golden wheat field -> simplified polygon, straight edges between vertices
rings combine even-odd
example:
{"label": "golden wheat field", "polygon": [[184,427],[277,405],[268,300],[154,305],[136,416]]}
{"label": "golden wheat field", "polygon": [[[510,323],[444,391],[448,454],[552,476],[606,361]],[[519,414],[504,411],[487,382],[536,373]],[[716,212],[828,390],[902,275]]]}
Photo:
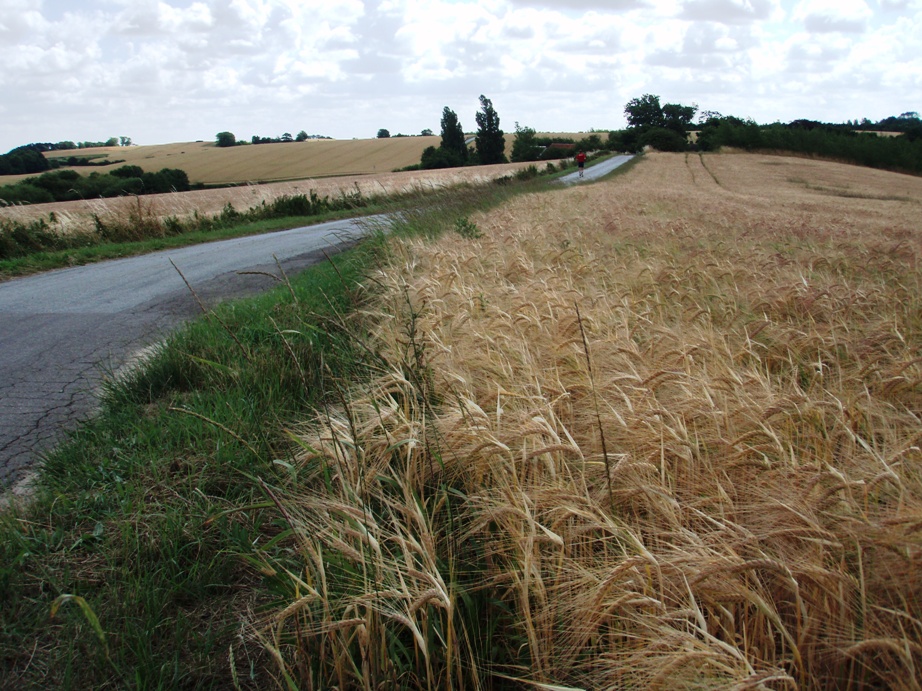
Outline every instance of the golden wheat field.
{"label": "golden wheat field", "polygon": [[[483,237],[446,236],[438,242],[402,241],[372,282],[385,293],[370,300],[362,317],[376,327],[369,349],[387,359],[378,379],[304,427],[299,481],[280,504],[295,533],[304,571],[291,573],[301,597],[267,621],[262,635],[285,670],[304,685],[326,677],[345,687],[388,676],[383,630],[409,643],[416,666],[400,680],[415,688],[474,688],[511,679],[528,680],[527,688],[919,689],[922,684],[922,380],[922,179],[819,161],[759,155],[648,154],[630,173],[607,182],[520,197],[495,211],[471,218]],[[490,661],[504,645],[523,666],[494,668]],[[332,565],[348,564],[355,581],[334,584]],[[352,647],[359,646],[364,667],[348,666]]]}
{"label": "golden wheat field", "polygon": [[[440,145],[440,136],[415,136],[374,139],[332,140],[308,140],[304,142],[275,143],[219,148],[212,142],[192,142],[123,147],[109,147],[47,152],[46,158],[91,157],[96,161],[125,160],[121,165],[136,165],[148,172],[155,172],[163,168],[176,168],[184,170],[192,183],[215,184],[229,184],[285,181],[336,176],[364,175],[386,173],[418,163],[424,148]],[[586,135],[579,133],[540,133],[539,136],[558,137],[578,139]],[[94,172],[107,172],[107,167],[75,167],[76,171],[84,175]],[[2,176],[0,184],[12,184],[30,176]],[[507,155],[511,150],[514,134],[506,134]]]}
{"label": "golden wheat field", "polygon": [[365,196],[401,194],[465,183],[479,183],[507,175],[531,164],[515,163],[426,171],[414,171],[306,179],[295,181],[248,185],[176,193],[47,203],[43,204],[0,207],[0,218],[27,223],[42,218],[57,232],[65,234],[93,230],[96,216],[103,222],[117,223],[133,215],[160,218],[173,217],[184,219],[195,215],[216,215],[229,203],[239,212],[283,196],[309,195],[312,190],[321,197],[360,192]]}
{"label": "golden wheat field", "polygon": [[[49,158],[104,154],[111,160],[125,160],[124,165],[137,165],[150,172],[166,168],[178,168],[186,171],[192,183],[217,184],[277,181],[332,176],[384,173],[419,162],[423,150],[428,146],[439,146],[440,137],[402,137],[396,138],[356,140],[308,140],[304,142],[272,143],[221,148],[213,142],[194,142],[147,146],[115,147],[46,153]],[[84,168],[74,169],[84,174],[92,171],[105,172],[106,168]]]}

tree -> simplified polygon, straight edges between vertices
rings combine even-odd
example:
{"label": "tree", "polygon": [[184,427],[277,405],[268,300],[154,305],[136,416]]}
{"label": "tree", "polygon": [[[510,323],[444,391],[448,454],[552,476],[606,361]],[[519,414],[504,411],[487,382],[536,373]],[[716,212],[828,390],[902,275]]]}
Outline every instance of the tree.
{"label": "tree", "polygon": [[661,127],[665,125],[664,121],[663,110],[660,104],[659,96],[650,94],[645,94],[641,97],[632,99],[625,105],[624,111],[629,127],[643,128],[650,127]]}
{"label": "tree", "polygon": [[654,149],[665,152],[677,152],[687,150],[687,141],[685,137],[672,129],[661,127],[651,127],[640,137],[640,143],[644,146],[650,146]]}
{"label": "tree", "polygon": [[528,127],[521,127],[517,121],[515,124],[516,131],[511,153],[511,159],[513,162],[528,161],[537,161],[541,153],[542,147],[537,144],[536,130]]}
{"label": "tree", "polygon": [[216,145],[219,147],[232,147],[236,145],[236,138],[234,134],[225,130],[224,132],[219,132],[216,136]]}
{"label": "tree", "polygon": [[295,140],[297,142],[301,142],[306,141],[309,137],[309,135],[305,132],[307,131],[302,130],[296,135]]}
{"label": "tree", "polygon": [[382,128],[378,130],[377,134],[377,138],[390,138],[390,131],[384,128]]}
{"label": "tree", "polygon": [[290,133],[286,132],[281,136],[281,141],[286,143],[294,141],[292,136]]}
{"label": "tree", "polygon": [[420,136],[433,136],[433,132],[431,129],[427,128],[421,131]]}
{"label": "tree", "polygon": [[[641,145],[649,144],[660,150],[674,151],[685,150],[687,134],[697,110],[697,105],[687,106],[679,104],[666,104],[661,107],[659,96],[645,93],[642,97],[632,99],[625,105],[624,112],[630,128],[637,131]],[[662,131],[671,132],[675,136],[669,136]],[[681,148],[678,142],[683,142]]]}
{"label": "tree", "polygon": [[464,166],[468,159],[468,152],[465,140],[465,136],[457,114],[446,106],[443,109],[441,121],[441,143],[439,148],[443,150],[456,161],[455,166]]}
{"label": "tree", "polygon": [[685,106],[678,104],[664,104],[663,111],[664,126],[668,129],[672,130],[684,137],[687,135],[697,110],[697,105]]}
{"label": "tree", "polygon": [[47,159],[32,145],[14,148],[8,153],[0,157],[0,174],[27,174],[40,173],[49,170],[51,166]]}
{"label": "tree", "polygon": [[123,147],[133,146],[132,145],[132,141],[130,137],[123,136],[119,136],[119,145]]}
{"label": "tree", "polygon": [[500,119],[493,107],[491,100],[482,95],[480,97],[481,110],[474,116],[478,126],[475,141],[476,149],[480,163],[484,165],[506,163],[508,160],[505,154],[505,143],[504,134],[500,127]]}

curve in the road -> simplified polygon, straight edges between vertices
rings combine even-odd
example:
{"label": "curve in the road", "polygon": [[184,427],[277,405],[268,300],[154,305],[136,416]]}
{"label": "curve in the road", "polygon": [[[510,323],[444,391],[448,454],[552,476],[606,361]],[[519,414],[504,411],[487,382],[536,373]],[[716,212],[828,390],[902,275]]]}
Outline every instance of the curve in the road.
{"label": "curve in the road", "polygon": [[325,260],[327,254],[354,243],[376,219],[353,219],[193,246],[124,259],[65,269],[0,283],[0,489],[22,480],[43,452],[61,438],[62,433],[95,410],[96,391],[106,373],[116,371],[135,352],[163,338],[171,330],[200,313],[200,307],[184,283],[183,276],[206,304],[265,290],[276,284],[269,276],[237,275],[241,271],[277,272],[276,259],[288,274]]}

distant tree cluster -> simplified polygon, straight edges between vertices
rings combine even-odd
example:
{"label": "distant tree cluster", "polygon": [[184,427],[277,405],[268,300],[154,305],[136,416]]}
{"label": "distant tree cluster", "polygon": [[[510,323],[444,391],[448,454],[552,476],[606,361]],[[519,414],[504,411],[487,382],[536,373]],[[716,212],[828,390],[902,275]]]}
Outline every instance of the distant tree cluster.
{"label": "distant tree cluster", "polygon": [[922,123],[917,121],[915,127],[907,127],[901,136],[880,136],[871,132],[858,132],[842,125],[818,123],[814,121],[798,120],[785,124],[759,125],[752,121],[729,116],[712,116],[701,124],[696,145],[702,150],[716,150],[724,146],[753,151],[783,151],[820,156],[855,163],[865,166],[922,175]]}
{"label": "distant tree cluster", "polygon": [[[724,146],[750,150],[792,152],[827,157],[867,166],[918,174],[922,174],[922,123],[917,112],[909,111],[874,122],[867,119],[835,123],[825,123],[804,119],[765,125],[712,111],[702,111],[697,124],[698,137],[693,143],[688,139],[698,107],[678,104],[661,105],[658,95],[645,94],[629,101],[623,109],[629,128],[610,132],[607,147],[616,150],[637,152],[648,146],[661,151],[716,150]],[[900,133],[898,137],[880,137],[870,131]]]}
{"label": "distant tree cluster", "polygon": [[76,142],[68,140],[55,143],[45,142],[41,142],[31,143],[20,148],[31,148],[40,152],[44,152],[79,149],[121,146],[132,146],[132,139],[128,137],[112,137],[105,141],[92,141]]}
{"label": "distant tree cluster", "polygon": [[441,121],[441,142],[438,147],[432,146],[426,148],[421,156],[420,169],[439,169],[464,166],[468,164],[470,156],[464,132],[457,115],[453,110],[446,106],[443,109]]}
{"label": "distant tree cluster", "polygon": [[51,166],[48,161],[34,145],[28,145],[13,149],[0,157],[0,175],[17,175],[38,173],[49,170]]}
{"label": "distant tree cluster", "polygon": [[42,154],[46,152],[111,146],[131,146],[133,141],[128,137],[113,138],[103,142],[84,142],[76,143],[72,141],[33,143],[14,148],[6,154],[0,155],[0,175],[24,175],[41,173],[63,165],[111,165],[111,161],[104,163],[90,163],[87,158],[71,157],[66,164],[56,160],[50,161]]}
{"label": "distant tree cluster", "polygon": [[104,141],[90,141],[76,142],[68,140],[55,143],[32,143],[27,146],[42,152],[91,148],[110,147],[120,146],[125,147],[134,145],[130,137],[121,136],[121,137],[112,137]]}
{"label": "distant tree cluster", "polygon": [[431,129],[423,129],[419,135],[410,135],[399,133],[392,135],[389,130],[385,128],[382,128],[378,130],[376,137],[380,139],[385,138],[400,138],[420,136],[433,136],[433,133]]}
{"label": "distant tree cluster", "polygon": [[184,170],[164,168],[157,172],[146,172],[138,166],[127,165],[105,174],[91,173],[88,177],[71,170],[63,170],[48,172],[36,177],[27,178],[16,184],[0,187],[0,202],[8,204],[32,204],[85,199],[188,191],[190,187],[188,176]]}
{"label": "distant tree cluster", "polygon": [[278,137],[265,137],[254,134],[249,142],[239,141],[233,133],[228,131],[219,132],[216,136],[215,142],[216,146],[222,148],[248,144],[286,143],[293,142],[301,142],[309,140],[333,139],[331,137],[315,134],[310,136],[306,131],[302,130],[294,137],[287,132]]}
{"label": "distant tree cluster", "polygon": [[682,151],[688,148],[688,135],[697,110],[697,105],[688,106],[669,103],[661,106],[659,95],[645,94],[638,98],[631,99],[624,107],[624,112],[629,128],[614,135],[610,135],[610,140],[613,147],[625,150],[639,150],[646,146],[662,151]]}
{"label": "distant tree cluster", "polygon": [[[474,140],[474,147],[467,147],[467,138],[456,113],[447,106],[444,106],[441,121],[441,144],[437,147],[431,146],[424,149],[418,169],[433,169],[457,167],[468,165],[485,165],[508,162],[505,152],[505,144],[504,133],[500,127],[500,119],[494,108],[490,99],[482,95],[479,98],[481,106],[475,117],[478,127]],[[430,135],[432,130],[423,130],[424,135]]]}

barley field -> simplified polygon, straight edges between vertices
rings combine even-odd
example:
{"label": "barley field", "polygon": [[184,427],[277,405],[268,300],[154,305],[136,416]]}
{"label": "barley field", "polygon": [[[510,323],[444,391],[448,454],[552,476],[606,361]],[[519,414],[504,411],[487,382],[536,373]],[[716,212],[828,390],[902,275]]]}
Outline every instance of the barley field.
{"label": "barley field", "polygon": [[649,154],[628,174],[602,183],[519,197],[497,210],[467,219],[479,233],[449,233],[436,243],[406,239],[396,246],[389,265],[370,277],[383,294],[370,300],[362,318],[375,327],[368,349],[381,357],[378,379],[350,393],[300,430],[301,453],[284,496],[272,496],[291,531],[299,565],[286,571],[293,592],[289,604],[263,620],[260,635],[285,675],[303,686],[372,687],[389,680],[410,688],[488,688],[525,680],[528,688],[918,689],[922,684],[922,240],[922,178],[803,159],[743,154]]}

